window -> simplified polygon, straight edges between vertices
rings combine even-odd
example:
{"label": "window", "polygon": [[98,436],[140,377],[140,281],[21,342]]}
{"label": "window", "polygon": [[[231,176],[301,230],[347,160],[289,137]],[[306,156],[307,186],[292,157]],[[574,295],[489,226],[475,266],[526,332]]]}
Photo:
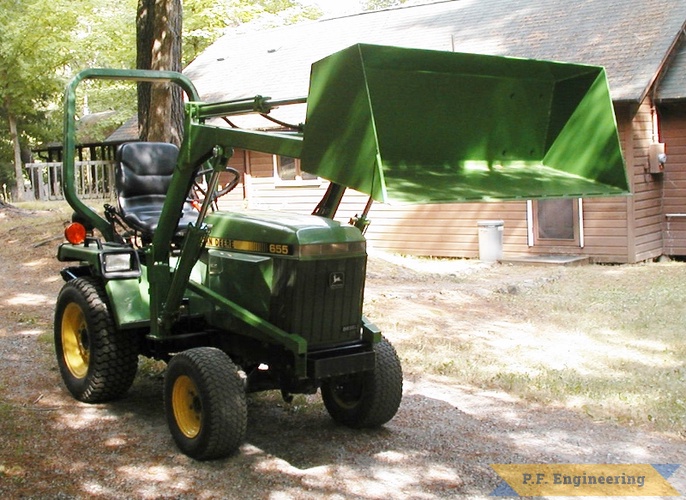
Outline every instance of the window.
{"label": "window", "polygon": [[538,239],[575,240],[575,220],[574,199],[551,199],[549,200],[539,200],[537,204]]}
{"label": "window", "polygon": [[316,180],[318,176],[310,174],[301,170],[300,165],[300,159],[278,155],[274,155],[274,160],[275,176],[284,181]]}
{"label": "window", "polygon": [[529,247],[538,247],[550,252],[568,252],[573,247],[584,248],[585,242],[583,216],[583,201],[580,197],[575,199],[559,199],[531,200],[527,201],[527,242]]}

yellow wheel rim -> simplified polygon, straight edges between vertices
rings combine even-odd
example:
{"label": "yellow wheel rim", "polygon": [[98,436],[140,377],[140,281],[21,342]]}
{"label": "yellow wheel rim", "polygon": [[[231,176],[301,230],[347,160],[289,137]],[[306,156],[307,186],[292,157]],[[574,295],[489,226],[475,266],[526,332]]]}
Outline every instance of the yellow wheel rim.
{"label": "yellow wheel rim", "polygon": [[175,419],[179,429],[186,437],[191,439],[196,437],[200,433],[202,422],[202,408],[200,399],[196,385],[189,376],[183,375],[177,378],[174,382],[172,393],[172,406]]}
{"label": "yellow wheel rim", "polygon": [[80,306],[72,302],[67,305],[62,316],[61,334],[63,357],[66,365],[72,375],[80,380],[85,377],[88,371],[90,357],[89,344],[88,329],[84,313]]}
{"label": "yellow wheel rim", "polygon": [[362,399],[364,390],[364,381],[358,376],[352,376],[339,383],[335,383],[332,392],[332,397],[338,406],[346,410],[351,410],[357,407]]}

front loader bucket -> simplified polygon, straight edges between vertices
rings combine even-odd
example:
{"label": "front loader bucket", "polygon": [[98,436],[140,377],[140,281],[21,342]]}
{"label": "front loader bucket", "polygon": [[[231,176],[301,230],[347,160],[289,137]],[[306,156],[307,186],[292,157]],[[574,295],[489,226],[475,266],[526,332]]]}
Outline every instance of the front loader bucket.
{"label": "front loader bucket", "polygon": [[627,194],[628,184],[604,68],[592,66],[491,56],[366,45],[355,45],[313,64],[302,150],[302,169],[368,194],[380,202],[429,203],[474,200],[506,200],[551,197],[583,197]]}

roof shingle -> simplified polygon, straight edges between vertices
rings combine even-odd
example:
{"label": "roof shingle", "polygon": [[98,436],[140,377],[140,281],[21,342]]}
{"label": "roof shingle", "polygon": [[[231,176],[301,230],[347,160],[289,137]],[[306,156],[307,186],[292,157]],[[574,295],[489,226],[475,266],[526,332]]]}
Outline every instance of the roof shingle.
{"label": "roof shingle", "polygon": [[[686,1],[680,0],[453,0],[417,6],[404,7],[317,21],[240,35],[230,34],[219,39],[187,67],[184,73],[193,80],[204,99],[210,101],[240,98],[259,94],[277,98],[303,96],[307,94],[310,67],[313,62],[356,43],[364,43],[553,60],[604,66],[607,72],[613,100],[636,102],[643,98],[653,81],[668,51],[683,28],[686,20]],[[671,72],[662,84],[665,90],[678,83]],[[686,53],[674,63],[686,65]],[[686,70],[679,73],[686,79]]]}

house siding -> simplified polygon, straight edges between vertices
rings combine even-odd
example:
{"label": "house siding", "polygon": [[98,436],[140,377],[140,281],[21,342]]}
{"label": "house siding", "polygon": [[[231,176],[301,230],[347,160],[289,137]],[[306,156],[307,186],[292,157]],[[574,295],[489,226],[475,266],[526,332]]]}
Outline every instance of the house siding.
{"label": "house siding", "polygon": [[[657,138],[650,101],[646,100],[639,108],[632,121],[632,134],[633,142],[630,150],[632,160],[629,171],[632,176],[632,209],[633,221],[629,218],[629,228],[633,228],[633,244],[629,246],[630,262],[638,262],[658,257],[663,253],[662,222],[662,191],[663,183],[660,175],[656,176],[650,174],[648,168],[648,153],[649,145]],[[633,247],[633,255],[630,254]]]}
{"label": "house siding", "polygon": [[[626,163],[632,196],[583,199],[583,246],[528,246],[527,205],[525,201],[489,203],[464,203],[406,206],[373,205],[369,215],[372,222],[366,234],[370,247],[386,251],[416,255],[471,258],[478,257],[478,222],[485,220],[503,220],[503,258],[508,259],[530,254],[567,253],[587,256],[596,262],[631,263],[655,258],[663,253],[664,206],[662,176],[648,174],[648,147],[656,136],[650,102],[646,101],[636,109],[627,105],[616,108],[620,140]],[[274,178],[273,156],[265,153],[243,152],[245,174],[244,205],[253,208],[308,213],[313,211],[328,185],[325,181],[282,182]],[[662,132],[669,137],[670,156],[669,171],[665,174],[672,183],[664,203],[670,210],[686,213],[686,206],[680,204],[680,195],[686,192],[686,116],[682,114],[674,118],[666,117],[669,131]],[[362,211],[367,200],[365,195],[348,190],[337,213],[337,219],[344,223]],[[673,242],[669,252],[686,252],[686,218],[670,222],[665,228]],[[682,156],[681,164],[677,163],[679,151]],[[228,208],[228,203],[223,201],[222,208]],[[239,201],[233,198],[232,202],[236,207]]]}
{"label": "house siding", "polygon": [[[370,248],[412,255],[472,258],[479,257],[478,222],[485,220],[503,220],[503,258],[510,259],[529,254],[551,253],[551,247],[528,247],[527,206],[525,201],[514,202],[441,204],[410,206],[397,206],[374,204],[368,216],[372,222],[366,234]],[[276,210],[300,213],[312,213],[329,183],[295,182],[280,182],[273,177],[273,156],[264,153],[246,152],[247,170],[246,180],[247,206],[254,209]],[[598,262],[628,262],[627,197],[585,199],[583,204],[585,248],[565,247],[560,252],[588,255]],[[341,202],[336,219],[344,223],[362,211],[367,201],[367,196],[349,189]],[[628,144],[633,143],[633,126],[625,123],[623,128],[629,136]]]}
{"label": "house siding", "polygon": [[577,254],[590,257],[595,262],[628,262],[627,247],[628,236],[627,227],[627,200],[612,198],[583,199],[584,237],[584,247],[578,249]]}
{"label": "house siding", "polygon": [[[219,203],[220,207],[225,210],[237,210],[244,207],[247,198],[245,177],[246,167],[246,157],[245,152],[241,150],[237,150],[229,161],[228,166],[237,170],[241,176],[241,180],[232,191],[220,198]],[[219,180],[219,189],[233,180],[233,175],[229,173],[221,173]]]}
{"label": "house siding", "polygon": [[508,203],[476,203],[425,205],[398,207],[376,204],[369,215],[372,222],[366,235],[373,248],[413,255],[474,258],[479,256],[477,222],[487,220],[503,220],[503,258],[510,258],[527,252],[527,223],[525,202],[510,202]]}
{"label": "house siding", "polygon": [[661,139],[665,144],[667,159],[663,175],[664,179],[663,197],[664,201],[663,211],[665,215],[662,221],[664,233],[664,254],[671,256],[686,256],[686,110],[681,106],[663,106],[660,110],[660,133]]}
{"label": "house siding", "polygon": [[279,181],[274,175],[273,157],[271,154],[250,151],[246,153],[247,168],[246,185],[248,184],[246,204],[248,208],[280,211],[306,214],[312,212],[323,195],[326,183],[315,181]]}

